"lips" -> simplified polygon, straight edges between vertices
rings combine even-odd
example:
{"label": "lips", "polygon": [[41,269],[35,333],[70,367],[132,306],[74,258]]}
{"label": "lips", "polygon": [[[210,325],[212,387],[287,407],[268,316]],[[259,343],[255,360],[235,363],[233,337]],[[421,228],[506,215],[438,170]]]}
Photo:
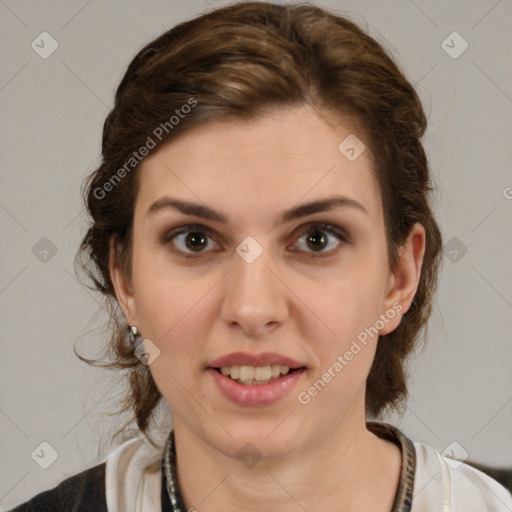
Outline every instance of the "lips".
{"label": "lips", "polygon": [[306,369],[304,365],[288,357],[275,353],[252,354],[239,352],[217,358],[208,365],[207,372],[211,375],[222,394],[231,401],[239,405],[247,406],[268,405],[278,401],[291,391]]}
{"label": "lips", "polygon": [[275,353],[270,353],[252,354],[244,352],[236,352],[218,358],[207,365],[211,368],[216,368],[236,366],[248,366],[257,367],[277,365],[286,366],[293,370],[304,367],[306,366],[288,357]]}

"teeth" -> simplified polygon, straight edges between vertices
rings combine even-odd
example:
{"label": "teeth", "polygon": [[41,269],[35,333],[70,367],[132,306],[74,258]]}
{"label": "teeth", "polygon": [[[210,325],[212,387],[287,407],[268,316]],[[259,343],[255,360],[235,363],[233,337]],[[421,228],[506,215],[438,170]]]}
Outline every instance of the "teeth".
{"label": "teeth", "polygon": [[289,373],[290,368],[286,366],[276,365],[269,365],[258,367],[248,366],[244,365],[240,366],[235,365],[230,367],[221,367],[220,370],[222,375],[226,376],[243,384],[249,385],[256,384],[264,384],[268,383],[282,375]]}
{"label": "teeth", "polygon": [[241,380],[241,379],[236,382],[246,385],[257,385],[266,384],[270,382],[270,380]]}
{"label": "teeth", "polygon": [[249,381],[254,380],[255,372],[255,368],[250,366],[240,366],[240,379],[245,381]]}
{"label": "teeth", "polygon": [[272,365],[271,368],[271,376],[272,378],[276,378],[279,377],[281,370],[281,366],[279,365]]}
{"label": "teeth", "polygon": [[231,374],[231,378],[235,379],[239,379],[240,377],[240,366],[233,366],[230,370],[228,367],[228,374],[226,375],[230,376]]}
{"label": "teeth", "polygon": [[263,367],[255,367],[254,372],[254,379],[259,381],[264,380],[268,380],[270,379],[272,374],[271,367],[269,366],[265,366]]}

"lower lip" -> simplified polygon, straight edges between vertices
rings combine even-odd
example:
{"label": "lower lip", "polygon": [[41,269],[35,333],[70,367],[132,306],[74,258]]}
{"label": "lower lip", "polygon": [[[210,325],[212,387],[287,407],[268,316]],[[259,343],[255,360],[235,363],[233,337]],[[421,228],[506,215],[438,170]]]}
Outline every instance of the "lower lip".
{"label": "lower lip", "polygon": [[225,397],[236,404],[244,406],[260,406],[273,404],[281,399],[291,391],[305,371],[305,368],[295,370],[269,383],[265,384],[247,385],[241,384],[223,375],[213,368],[208,368],[207,371],[213,378],[218,388]]}

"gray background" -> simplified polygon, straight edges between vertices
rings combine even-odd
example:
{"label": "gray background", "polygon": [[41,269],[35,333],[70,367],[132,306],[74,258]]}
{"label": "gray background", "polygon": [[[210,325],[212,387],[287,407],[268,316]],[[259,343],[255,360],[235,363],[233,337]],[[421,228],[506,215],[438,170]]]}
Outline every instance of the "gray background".
{"label": "gray background", "polygon": [[[0,0],[2,61],[0,82],[2,183],[0,195],[0,221],[2,232],[0,291],[2,338],[0,424],[1,433],[0,508],[5,510],[77,472],[100,462],[112,447],[107,438],[119,421],[106,416],[123,390],[118,376],[83,365],[73,354],[74,343],[81,353],[94,354],[90,349],[102,341],[102,315],[90,319],[100,307],[94,294],[79,284],[73,275],[73,259],[85,226],[79,187],[83,179],[99,162],[102,123],[113,103],[113,94],[127,66],[139,48],[176,23],[223,4],[209,0],[184,0],[43,2]],[[421,95],[430,122],[425,141],[438,191],[434,203],[445,241],[445,259],[437,301],[430,324],[426,348],[413,359],[410,381],[411,396],[405,416],[389,418],[415,440],[485,463],[512,465],[512,354],[511,333],[512,294],[511,243],[512,195],[512,76],[509,59],[512,52],[512,4],[510,0],[402,1],[385,2],[353,0],[318,3],[339,10],[367,30],[391,51]],[[30,45],[45,30],[59,43],[56,51],[44,60]],[[452,58],[441,45],[454,30],[470,45],[458,58]],[[41,442],[48,442],[59,456],[47,470],[40,467],[30,455],[41,452]],[[452,52],[462,49],[461,40],[447,39]]]}

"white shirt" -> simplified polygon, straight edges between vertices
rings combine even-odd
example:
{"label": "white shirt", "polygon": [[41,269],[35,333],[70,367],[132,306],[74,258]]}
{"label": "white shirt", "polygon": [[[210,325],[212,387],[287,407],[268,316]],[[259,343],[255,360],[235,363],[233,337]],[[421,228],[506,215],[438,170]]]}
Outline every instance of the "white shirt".
{"label": "white shirt", "polygon": [[[512,512],[512,496],[508,490],[499,483],[480,471],[466,464],[446,458],[433,448],[423,443],[412,442],[415,452],[415,469],[411,512]],[[109,512],[161,512],[162,461],[163,447],[156,449],[143,437],[138,437],[125,442],[109,455],[106,461],[106,499]],[[407,511],[409,507],[398,506],[397,511]]]}

